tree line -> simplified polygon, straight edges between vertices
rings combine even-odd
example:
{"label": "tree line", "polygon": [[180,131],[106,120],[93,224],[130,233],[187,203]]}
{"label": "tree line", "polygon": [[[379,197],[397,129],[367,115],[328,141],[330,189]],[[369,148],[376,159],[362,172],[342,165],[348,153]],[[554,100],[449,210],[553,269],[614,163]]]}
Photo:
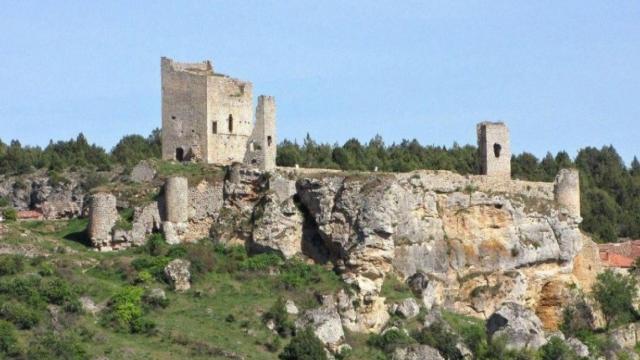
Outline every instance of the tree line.
{"label": "tree line", "polygon": [[[613,242],[626,237],[640,239],[640,163],[636,157],[628,167],[612,145],[600,148],[588,147],[580,149],[575,159],[563,150],[554,155],[548,152],[542,160],[527,152],[512,156],[512,178],[534,181],[553,181],[560,168],[574,167],[580,170],[583,229],[593,234],[597,242]],[[279,144],[276,162],[280,166],[294,166],[362,171],[406,172],[419,169],[448,170],[463,174],[473,174],[478,172],[479,162],[477,147],[470,145],[461,146],[455,143],[451,147],[424,145],[413,139],[387,145],[379,135],[364,144],[356,139],[349,139],[343,145],[319,143],[307,135],[301,145],[294,141],[284,140]],[[111,151],[90,143],[83,134],[67,141],[50,142],[46,147],[24,146],[16,139],[7,144],[0,140],[0,174],[26,174],[41,168],[59,172],[65,169],[89,168],[99,171],[110,170],[114,164],[130,168],[143,159],[161,158],[161,131],[156,129],[146,137],[135,135],[124,136]]]}

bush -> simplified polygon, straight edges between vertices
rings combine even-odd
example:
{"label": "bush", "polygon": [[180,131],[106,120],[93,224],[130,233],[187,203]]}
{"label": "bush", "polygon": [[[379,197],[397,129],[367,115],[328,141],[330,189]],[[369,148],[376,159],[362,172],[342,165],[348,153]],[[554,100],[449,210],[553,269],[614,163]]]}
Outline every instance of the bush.
{"label": "bush", "polygon": [[636,285],[636,281],[633,276],[620,274],[607,269],[607,270],[597,275],[596,282],[593,286],[592,292],[595,300],[597,301],[604,315],[607,327],[608,329],[613,325],[619,325],[634,320],[637,315],[633,305],[637,296]]}
{"label": "bush", "polygon": [[428,327],[421,330],[415,337],[420,344],[427,345],[437,349],[446,359],[455,360],[462,360],[463,356],[462,355],[456,346],[459,340],[458,336],[448,331],[444,323],[438,321]]}
{"label": "bush", "polygon": [[250,257],[246,259],[239,265],[242,270],[256,271],[262,271],[272,267],[280,266],[284,263],[283,259],[278,255],[274,253],[265,253]]}
{"label": "bush", "polygon": [[22,304],[15,302],[5,302],[0,308],[0,317],[12,323],[20,329],[31,329],[39,323],[41,316],[39,312]]}
{"label": "bush", "polygon": [[315,280],[319,280],[317,265],[313,266],[305,263],[298,259],[294,259],[285,263],[280,278],[283,284],[288,288],[299,288],[306,285]]}
{"label": "bush", "polygon": [[291,334],[294,330],[294,326],[286,310],[285,301],[282,297],[279,297],[271,308],[263,316],[263,321],[273,321],[276,326],[276,330],[280,336],[287,336]]}
{"label": "bush", "polygon": [[165,240],[163,235],[158,233],[153,233],[149,238],[146,245],[147,250],[150,256],[162,256],[166,255],[168,250],[168,246]]}
{"label": "bush", "polygon": [[566,337],[580,337],[581,333],[590,332],[595,321],[593,314],[589,306],[583,298],[581,298],[576,301],[566,306],[563,310],[563,320],[560,326],[560,329]]}
{"label": "bush", "polygon": [[320,341],[310,328],[307,328],[295,335],[290,343],[285,347],[279,357],[282,360],[326,360],[327,356],[325,352],[323,343]]}
{"label": "bush", "polygon": [[133,333],[147,332],[155,330],[155,326],[150,320],[142,319],[143,315],[142,299],[144,290],[137,287],[129,286],[124,288],[119,292],[113,296],[109,303],[109,310],[104,318],[105,322],[113,326],[117,329]]}
{"label": "bush", "polygon": [[5,220],[8,221],[16,221],[17,219],[17,213],[16,209],[12,208],[7,208],[3,210],[2,214]]}
{"label": "bush", "polygon": [[16,329],[14,325],[6,321],[0,320],[0,358],[5,358],[1,355],[11,356],[15,356],[19,353],[19,349],[16,331]]}
{"label": "bush", "polygon": [[161,281],[164,279],[164,269],[171,259],[164,257],[141,256],[133,260],[131,264],[135,270],[139,272],[146,271],[151,274],[157,279]]}
{"label": "bush", "polygon": [[76,301],[78,297],[74,290],[67,281],[59,278],[53,278],[52,280],[46,281],[41,284],[41,289],[40,291],[45,300],[49,303],[58,305],[62,305],[68,302]]}
{"label": "bush", "polygon": [[540,360],[573,360],[577,359],[577,356],[573,350],[561,339],[555,336],[554,336],[543,346],[539,350]]}
{"label": "bush", "polygon": [[63,335],[51,333],[47,333],[36,337],[30,342],[27,358],[32,359],[46,360],[61,359],[72,360],[89,359],[89,356],[80,338],[73,334],[65,334]]}
{"label": "bush", "polygon": [[388,354],[393,352],[397,347],[403,347],[415,343],[415,340],[405,334],[402,330],[398,329],[391,329],[381,334],[373,334],[368,337],[367,344],[370,346],[378,348]]}
{"label": "bush", "polygon": [[0,276],[7,275],[12,275],[20,273],[24,270],[24,257],[20,255],[0,255]]}
{"label": "bush", "polygon": [[0,208],[6,207],[10,205],[10,204],[9,200],[2,196],[0,196]]}

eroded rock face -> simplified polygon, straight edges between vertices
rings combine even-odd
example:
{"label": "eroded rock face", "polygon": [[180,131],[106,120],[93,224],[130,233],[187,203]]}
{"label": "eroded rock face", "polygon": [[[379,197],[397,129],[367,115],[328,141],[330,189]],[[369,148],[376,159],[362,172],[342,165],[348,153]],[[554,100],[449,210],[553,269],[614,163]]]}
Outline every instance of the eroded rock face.
{"label": "eroded rock face", "polygon": [[174,259],[165,267],[164,272],[166,277],[171,284],[174,290],[179,292],[189,290],[191,286],[190,281],[191,278],[189,269],[190,267],[190,262],[186,260],[178,259]]}
{"label": "eroded rock face", "polygon": [[506,341],[506,346],[511,349],[532,349],[536,350],[547,342],[540,319],[536,316],[534,312],[517,303],[505,303],[487,320],[486,329],[490,338],[501,337]]}
{"label": "eroded rock face", "polygon": [[523,182],[458,175],[446,172],[421,172],[407,174],[379,175],[369,178],[352,178],[341,176],[328,176],[321,178],[301,178],[296,184],[298,198],[317,226],[318,232],[332,253],[344,267],[343,279],[357,289],[363,303],[378,296],[386,274],[393,271],[411,283],[414,293],[422,297],[425,307],[445,306],[469,315],[487,318],[505,301],[524,303],[535,307],[544,285],[560,276],[571,272],[573,259],[582,247],[582,235],[577,227],[581,220],[558,210],[553,199],[553,184]]}
{"label": "eroded rock face", "polygon": [[156,171],[154,165],[148,161],[144,160],[141,161],[132,169],[129,177],[131,181],[139,183],[150,182],[154,179],[156,175]]}

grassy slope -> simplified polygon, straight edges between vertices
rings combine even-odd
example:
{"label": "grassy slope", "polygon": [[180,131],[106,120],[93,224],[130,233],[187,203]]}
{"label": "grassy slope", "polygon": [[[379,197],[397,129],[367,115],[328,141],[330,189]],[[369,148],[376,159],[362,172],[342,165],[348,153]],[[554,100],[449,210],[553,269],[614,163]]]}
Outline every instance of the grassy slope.
{"label": "grassy slope", "polygon": [[[334,291],[343,285],[334,274],[318,267],[314,267],[314,280],[298,289],[288,288],[282,284],[282,278],[279,274],[269,275],[269,271],[237,270],[237,263],[230,262],[223,254],[215,253],[212,271],[200,275],[195,281],[191,290],[183,294],[172,293],[167,284],[156,278],[142,287],[149,288],[159,287],[165,290],[170,301],[169,307],[150,310],[146,316],[157,324],[158,333],[154,335],[144,335],[119,332],[101,324],[98,318],[86,313],[74,317],[72,326],[90,335],[90,339],[85,343],[91,356],[104,354],[113,359],[226,358],[221,355],[221,350],[232,351],[248,359],[277,359],[277,353],[270,352],[265,345],[273,341],[275,337],[262,323],[261,314],[268,310],[279,296],[292,299],[302,308],[316,306],[313,293],[317,291]],[[133,259],[145,256],[144,249],[133,249],[111,253],[99,253],[91,250],[83,244],[82,231],[86,225],[85,220],[52,221],[5,224],[7,230],[0,242],[4,244],[27,245],[49,255],[45,262],[52,264],[60,276],[76,286],[80,295],[88,295],[98,304],[106,304],[110,297],[125,286],[130,285],[137,272],[128,265]],[[29,339],[35,334],[51,327],[50,319],[45,319],[35,329],[18,331],[22,344],[26,347]],[[37,266],[28,265],[23,274],[36,273]],[[282,339],[280,349],[289,340]],[[10,274],[1,278],[10,279]]]}

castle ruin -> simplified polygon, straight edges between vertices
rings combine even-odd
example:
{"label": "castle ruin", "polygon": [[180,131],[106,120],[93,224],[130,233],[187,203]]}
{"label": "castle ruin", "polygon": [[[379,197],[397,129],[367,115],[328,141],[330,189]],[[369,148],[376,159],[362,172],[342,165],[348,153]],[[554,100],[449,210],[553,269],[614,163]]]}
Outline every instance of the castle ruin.
{"label": "castle ruin", "polygon": [[162,104],[162,156],[163,160],[188,161],[192,160],[221,165],[241,163],[265,170],[275,169],[276,145],[276,110],[275,99],[270,96],[258,96],[254,120],[252,83],[232,78],[215,72],[210,60],[199,63],[181,63],[163,56],[161,60]]}
{"label": "castle ruin", "polygon": [[477,125],[478,147],[480,158],[480,174],[484,175],[509,178],[511,177],[511,155],[509,133],[507,126],[501,122],[482,122]]}

